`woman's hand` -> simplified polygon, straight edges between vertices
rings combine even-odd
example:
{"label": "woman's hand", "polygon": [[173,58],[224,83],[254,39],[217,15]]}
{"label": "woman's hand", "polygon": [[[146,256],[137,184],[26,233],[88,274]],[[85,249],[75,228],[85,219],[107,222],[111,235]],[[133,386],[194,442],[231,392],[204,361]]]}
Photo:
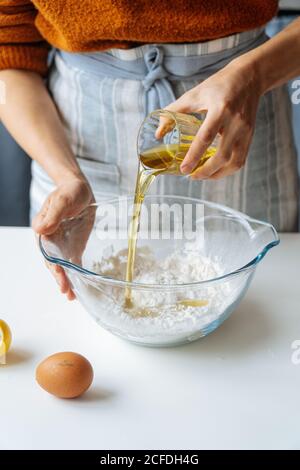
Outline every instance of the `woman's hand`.
{"label": "woman's hand", "polygon": [[[84,210],[89,205],[95,201],[90,186],[84,177],[80,178],[69,178],[49,195],[42,208],[33,221],[33,229],[39,235],[50,236],[56,233],[62,221],[67,218],[76,216]],[[69,300],[73,300],[75,296],[67,277],[62,267],[54,264],[47,263],[47,265],[54,276],[61,289],[61,292],[66,294]],[[81,232],[81,239],[79,244],[77,238],[74,240],[73,247],[68,247],[73,251],[72,255],[73,257],[72,261],[80,263],[81,256],[90,232],[92,225],[87,223],[85,227],[86,236]],[[75,251],[77,259],[73,259]],[[72,245],[72,239],[68,242]]]}
{"label": "woman's hand", "polygon": [[[193,113],[198,113],[202,111],[207,111],[206,117],[181,165],[182,174],[191,174],[191,179],[217,179],[232,174],[241,168],[245,163],[254,130],[257,109],[260,96],[260,87],[255,75],[254,68],[242,66],[238,58],[191,90],[182,95],[178,100],[166,107],[166,109],[174,112]],[[216,154],[212,157],[202,166],[194,172],[193,171],[204,153],[213,141],[218,133],[220,135],[219,144]]]}
{"label": "woman's hand", "polygon": [[202,111],[207,111],[206,118],[181,165],[181,171],[185,174],[190,174],[197,165],[202,155],[212,142],[217,134],[220,133],[220,143],[216,155],[207,160],[203,166],[193,172],[191,179],[219,178],[232,174],[245,164],[255,125],[255,121],[259,98],[266,92],[284,83],[300,74],[300,61],[298,60],[300,52],[300,19],[299,17],[281,32],[258,47],[238,57],[221,70],[191,90],[187,92],[166,108],[174,112],[195,113]]}
{"label": "woman's hand", "polygon": [[[58,187],[46,200],[40,212],[33,221],[33,228],[38,235],[51,236],[57,240],[60,235],[58,229],[63,219],[77,215],[89,205],[94,199],[89,185],[80,169],[70,146],[61,118],[42,77],[35,73],[25,70],[9,69],[0,71],[0,79],[4,82],[7,92],[6,104],[0,107],[0,118],[11,134],[28,155],[39,163]],[[77,264],[81,262],[81,256],[93,225],[93,211],[88,211],[88,223],[83,223],[80,232],[81,237],[80,241],[74,231],[68,241],[69,252],[67,255]],[[51,265],[47,264],[53,273],[63,292],[71,299],[75,297],[64,271],[60,266]]]}

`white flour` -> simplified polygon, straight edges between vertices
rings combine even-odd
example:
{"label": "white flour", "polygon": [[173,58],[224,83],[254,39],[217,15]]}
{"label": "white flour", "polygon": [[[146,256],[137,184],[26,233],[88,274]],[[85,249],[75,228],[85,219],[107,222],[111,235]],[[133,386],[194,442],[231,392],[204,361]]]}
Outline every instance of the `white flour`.
{"label": "white flour", "polygon": [[[160,343],[183,341],[196,334],[201,337],[201,331],[219,317],[233,301],[233,293],[230,283],[224,282],[192,286],[172,287],[172,284],[183,284],[209,280],[220,276],[224,273],[217,259],[213,260],[199,254],[192,244],[186,244],[185,248],[179,252],[175,252],[164,259],[156,260],[150,250],[146,248],[139,249],[136,257],[134,281],[137,283],[167,285],[171,288],[162,291],[158,288],[144,289],[132,289],[132,297],[135,307],[132,311],[128,312],[123,309],[125,291],[123,287],[113,287],[107,295],[99,294],[101,299],[99,314],[94,315],[105,327],[131,339],[143,342]],[[125,278],[127,258],[127,250],[123,250],[114,255],[109,249],[102,261],[93,263],[94,272],[120,280]],[[204,306],[185,306],[186,300],[203,301]]]}

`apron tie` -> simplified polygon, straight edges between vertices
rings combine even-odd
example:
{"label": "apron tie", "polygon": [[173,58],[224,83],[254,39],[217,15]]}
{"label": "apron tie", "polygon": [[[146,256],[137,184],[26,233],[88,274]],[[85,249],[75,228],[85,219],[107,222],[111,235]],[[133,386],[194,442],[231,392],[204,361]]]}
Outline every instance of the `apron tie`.
{"label": "apron tie", "polygon": [[163,62],[163,51],[159,47],[155,47],[146,52],[144,59],[148,72],[146,76],[142,82],[145,90],[147,93],[156,80],[165,78],[168,76],[168,72],[164,68],[162,64]]}
{"label": "apron tie", "polygon": [[170,82],[166,79],[170,74],[164,67],[163,63],[164,57],[163,51],[160,47],[154,46],[144,54],[144,58],[145,64],[148,72],[142,81],[145,91],[145,107],[148,114],[154,110],[159,108],[163,108],[176,99]]}

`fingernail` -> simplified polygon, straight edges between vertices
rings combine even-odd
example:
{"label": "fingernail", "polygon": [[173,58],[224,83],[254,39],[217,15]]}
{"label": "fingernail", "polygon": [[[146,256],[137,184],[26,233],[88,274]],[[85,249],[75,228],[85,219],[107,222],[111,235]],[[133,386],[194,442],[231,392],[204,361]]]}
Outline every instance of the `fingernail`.
{"label": "fingernail", "polygon": [[180,168],[181,172],[186,174],[187,173],[191,172],[190,171],[190,166],[188,165],[182,165]]}

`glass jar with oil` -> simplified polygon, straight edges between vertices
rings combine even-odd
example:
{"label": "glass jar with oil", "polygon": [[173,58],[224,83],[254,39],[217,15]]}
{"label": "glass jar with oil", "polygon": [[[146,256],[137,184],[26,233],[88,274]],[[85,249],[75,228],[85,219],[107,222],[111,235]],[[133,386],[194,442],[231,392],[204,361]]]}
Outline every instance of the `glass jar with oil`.
{"label": "glass jar with oil", "polygon": [[[156,176],[163,174],[181,175],[180,166],[188,151],[199,129],[204,120],[199,116],[171,112],[166,110],[156,110],[148,115],[141,125],[138,136],[137,143],[137,149],[140,162],[137,175],[136,181],[133,212],[129,228],[128,239],[128,250],[126,274],[126,280],[129,284],[134,278],[134,267],[140,216],[142,205],[146,192]],[[198,163],[193,171],[194,171],[202,165],[212,156],[216,153],[218,142],[218,136],[211,145],[200,158]],[[131,310],[134,306],[130,286],[125,291],[125,302],[124,306],[127,310]]]}
{"label": "glass jar with oil", "polygon": [[[140,128],[137,141],[137,150],[141,165],[144,169],[167,174],[181,175],[180,166],[186,155],[199,129],[203,122],[205,115],[194,115],[179,113],[175,113],[161,109],[150,113],[143,122]],[[194,171],[204,164],[208,159],[216,153],[218,142],[218,135],[213,142],[200,158],[198,163],[193,170]]]}

